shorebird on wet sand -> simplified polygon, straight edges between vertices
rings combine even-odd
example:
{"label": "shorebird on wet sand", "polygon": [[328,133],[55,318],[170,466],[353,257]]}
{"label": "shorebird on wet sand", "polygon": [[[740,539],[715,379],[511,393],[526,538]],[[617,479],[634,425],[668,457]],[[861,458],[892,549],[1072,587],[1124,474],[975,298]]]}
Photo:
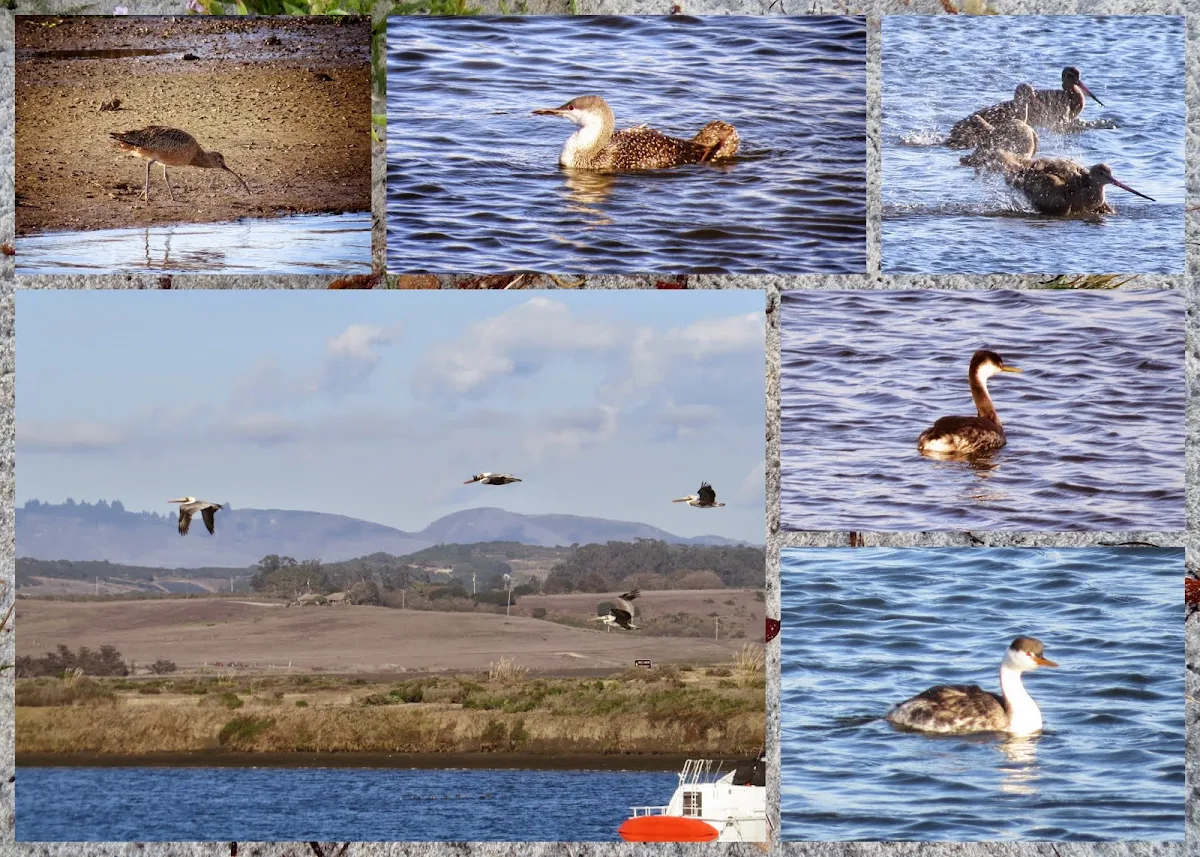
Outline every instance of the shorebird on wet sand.
{"label": "shorebird on wet sand", "polygon": [[1053,215],[1113,214],[1115,210],[1105,201],[1105,186],[1111,184],[1150,201],[1154,199],[1117,180],[1108,165],[1102,163],[1088,167],[1072,160],[1060,158],[1041,158],[1026,162],[1007,153],[999,153],[1000,169],[1009,184],[1024,193],[1031,204],[1039,213]]}
{"label": "shorebird on wet sand", "polygon": [[1036,90],[1035,94],[1037,101],[1030,107],[1028,122],[1034,126],[1061,130],[1070,126],[1084,109],[1085,94],[1104,107],[1102,102],[1082,83],[1080,69],[1071,65],[1062,70],[1062,84],[1061,89]]}
{"label": "shorebird on wet sand", "polygon": [[175,200],[167,168],[185,166],[220,169],[233,174],[243,186],[247,193],[252,193],[244,179],[226,165],[222,155],[217,152],[206,152],[189,133],[179,129],[162,126],[148,126],[139,130],[109,133],[118,148],[147,160],[144,197],[148,203],[149,197],[150,167],[154,162],[162,163],[164,170],[164,176],[172,201]]}
{"label": "shorebird on wet sand", "polygon": [[960,159],[961,164],[999,170],[997,152],[1007,152],[1026,160],[1032,159],[1037,151],[1039,143],[1038,135],[1026,122],[1016,119],[1006,120],[994,125],[976,114],[969,118],[980,136],[975,152]]}
{"label": "shorebird on wet sand", "polygon": [[1013,120],[1026,122],[1029,110],[1038,103],[1033,88],[1029,83],[1022,83],[1016,87],[1013,99],[980,110],[955,124],[945,142],[949,148],[972,148],[979,145],[986,137],[975,117],[982,118],[987,126],[994,126]]}

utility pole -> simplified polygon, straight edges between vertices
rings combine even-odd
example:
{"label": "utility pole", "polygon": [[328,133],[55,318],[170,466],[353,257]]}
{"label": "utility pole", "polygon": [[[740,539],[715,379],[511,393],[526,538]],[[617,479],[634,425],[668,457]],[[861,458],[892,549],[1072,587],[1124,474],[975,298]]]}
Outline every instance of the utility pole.
{"label": "utility pole", "polygon": [[99,592],[99,585],[98,576],[96,577],[95,590],[95,594],[98,598]]}
{"label": "utility pole", "polygon": [[714,640],[719,640],[719,616],[715,618],[715,623]]}
{"label": "utility pole", "polygon": [[511,605],[511,576],[505,573],[504,577],[507,593],[506,617],[510,617]]}
{"label": "utility pole", "polygon": [[474,596],[476,593],[476,572],[472,571],[472,595]]}

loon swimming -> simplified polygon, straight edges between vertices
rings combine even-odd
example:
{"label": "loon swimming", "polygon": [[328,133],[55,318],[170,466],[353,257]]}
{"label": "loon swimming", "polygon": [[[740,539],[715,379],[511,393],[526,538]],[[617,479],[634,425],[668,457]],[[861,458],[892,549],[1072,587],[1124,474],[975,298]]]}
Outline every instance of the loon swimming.
{"label": "loon swimming", "polygon": [[659,169],[678,165],[707,162],[736,155],[739,145],[739,135],[733,126],[721,121],[710,122],[690,140],[673,138],[642,125],[627,129],[615,130],[614,113],[602,97],[590,95],[578,97],[557,108],[534,110],[535,115],[563,116],[581,127],[564,144],[559,161],[563,167],[600,172],[614,172]]}

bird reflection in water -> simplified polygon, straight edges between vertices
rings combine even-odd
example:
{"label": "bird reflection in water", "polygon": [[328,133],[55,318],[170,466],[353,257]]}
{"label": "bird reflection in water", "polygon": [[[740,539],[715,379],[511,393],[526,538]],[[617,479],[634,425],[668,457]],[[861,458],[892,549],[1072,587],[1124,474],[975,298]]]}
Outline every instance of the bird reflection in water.
{"label": "bird reflection in water", "polygon": [[997,768],[1005,776],[1000,785],[1001,792],[1024,796],[1037,795],[1041,769],[1037,763],[1037,747],[1039,736],[1018,737],[1014,736],[995,745],[1006,759]]}

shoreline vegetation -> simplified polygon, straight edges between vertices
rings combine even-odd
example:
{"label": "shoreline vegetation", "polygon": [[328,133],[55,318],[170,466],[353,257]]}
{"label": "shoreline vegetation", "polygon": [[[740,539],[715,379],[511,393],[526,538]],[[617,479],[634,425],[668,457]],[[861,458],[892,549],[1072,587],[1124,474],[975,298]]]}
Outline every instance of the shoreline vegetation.
{"label": "shoreline vegetation", "polygon": [[175,765],[467,767],[602,768],[675,771],[685,758],[737,758],[759,754],[765,738],[765,677],[762,645],[746,645],[731,664],[701,668],[686,664],[663,664],[651,669],[628,669],[600,678],[534,676],[507,657],[494,662],[489,672],[416,676],[395,683],[331,675],[101,678],[72,674],[51,678],[20,678],[16,684],[16,752],[19,765]]}

